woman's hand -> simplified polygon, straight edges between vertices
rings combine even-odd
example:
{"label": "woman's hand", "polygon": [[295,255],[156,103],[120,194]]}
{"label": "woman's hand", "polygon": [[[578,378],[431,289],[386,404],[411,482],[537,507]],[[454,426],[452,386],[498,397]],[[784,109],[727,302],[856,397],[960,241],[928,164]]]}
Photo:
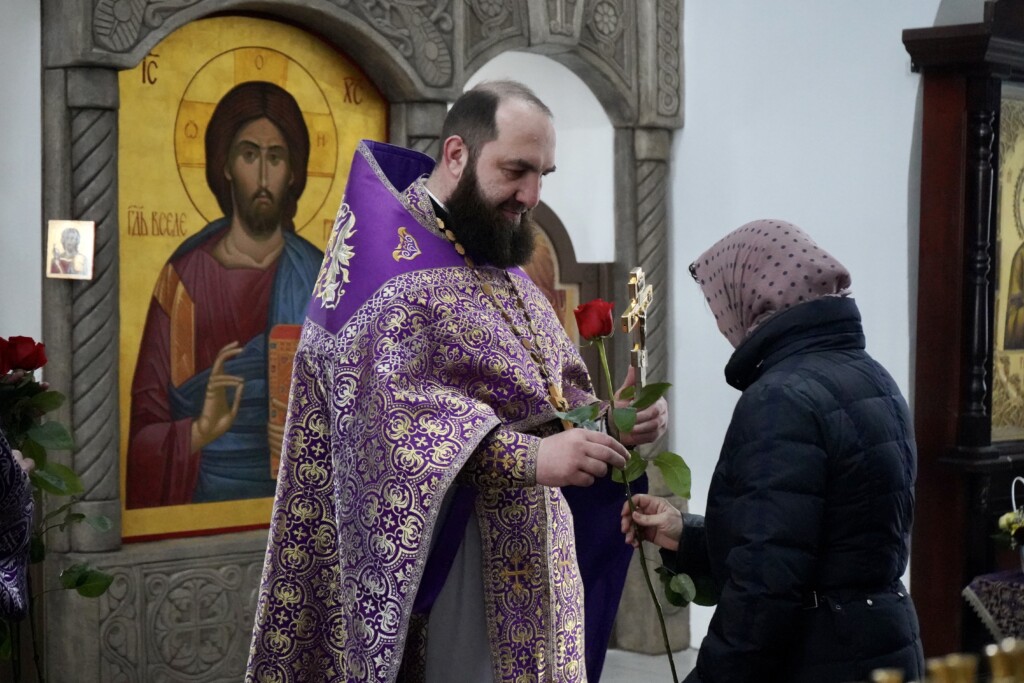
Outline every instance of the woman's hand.
{"label": "woman's hand", "polygon": [[635,494],[632,499],[636,508],[635,512],[631,513],[629,501],[625,502],[622,509],[620,527],[626,538],[626,542],[636,547],[640,544],[635,533],[639,529],[642,539],[653,543],[668,550],[677,550],[683,530],[682,514],[664,498],[642,494]]}

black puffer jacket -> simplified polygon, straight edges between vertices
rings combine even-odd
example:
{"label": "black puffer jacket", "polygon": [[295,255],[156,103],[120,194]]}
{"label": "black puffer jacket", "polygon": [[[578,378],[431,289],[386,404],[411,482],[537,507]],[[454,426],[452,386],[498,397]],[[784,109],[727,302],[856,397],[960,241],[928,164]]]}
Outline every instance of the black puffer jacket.
{"label": "black puffer jacket", "polygon": [[837,683],[868,679],[873,668],[900,667],[911,681],[923,678],[923,657],[914,605],[899,579],[906,569],[913,512],[916,452],[909,409],[892,377],[866,353],[859,312],[852,298],[827,297],[796,306],[769,319],[738,347],[725,370],[728,383],[742,390],[710,485],[706,518],[686,514],[684,535],[676,561],[682,571],[709,573],[718,592],[718,604],[688,683],[742,683],[747,681],[791,683]]}

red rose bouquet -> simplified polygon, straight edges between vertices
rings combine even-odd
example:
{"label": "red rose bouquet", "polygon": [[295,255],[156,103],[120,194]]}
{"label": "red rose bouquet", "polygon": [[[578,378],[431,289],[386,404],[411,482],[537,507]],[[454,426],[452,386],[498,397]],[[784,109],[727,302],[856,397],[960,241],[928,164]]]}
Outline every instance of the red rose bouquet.
{"label": "red rose bouquet", "polygon": [[[34,564],[45,559],[47,532],[56,528],[64,532],[70,525],[85,522],[102,532],[112,528],[111,520],[102,516],[88,516],[73,511],[77,496],[85,490],[77,473],[65,465],[48,460],[48,450],[71,450],[74,446],[70,433],[60,422],[44,420],[45,415],[63,405],[66,396],[37,380],[34,373],[47,363],[45,345],[25,336],[13,336],[7,339],[0,337],[0,428],[13,449],[24,457],[22,468],[28,470],[37,512],[45,509],[45,514],[36,514],[37,520],[32,526],[29,542],[29,561]],[[61,589],[72,589],[87,597],[96,597],[104,593],[112,582],[112,576],[81,563],[67,568],[60,574]],[[0,617],[0,659],[10,659],[15,682],[21,678],[19,638],[21,623],[12,619]],[[50,509],[42,504],[46,494],[70,497],[70,501]],[[32,596],[28,595],[28,621],[32,622]],[[29,629],[34,641],[35,630]],[[5,678],[0,668],[0,679]]]}

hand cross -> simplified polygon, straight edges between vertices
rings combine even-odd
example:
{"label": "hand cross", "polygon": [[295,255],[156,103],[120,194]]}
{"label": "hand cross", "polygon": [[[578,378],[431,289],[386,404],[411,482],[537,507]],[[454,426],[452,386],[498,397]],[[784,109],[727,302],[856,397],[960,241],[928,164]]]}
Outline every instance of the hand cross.
{"label": "hand cross", "polygon": [[638,267],[631,270],[628,286],[630,302],[626,310],[621,316],[623,332],[633,332],[633,345],[631,351],[631,363],[637,370],[636,380],[637,390],[646,384],[647,357],[646,352],[646,323],[648,311],[653,301],[653,287],[645,283],[645,275],[642,268]]}

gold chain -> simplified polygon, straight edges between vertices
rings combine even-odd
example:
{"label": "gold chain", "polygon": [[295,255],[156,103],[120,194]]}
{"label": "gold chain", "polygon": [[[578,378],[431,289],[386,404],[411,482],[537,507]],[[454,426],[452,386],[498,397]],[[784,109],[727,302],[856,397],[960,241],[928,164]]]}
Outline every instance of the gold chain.
{"label": "gold chain", "polygon": [[[558,412],[566,412],[569,406],[562,393],[560,385],[553,379],[539,348],[539,343],[534,343],[534,339],[540,340],[540,335],[517,286],[507,270],[502,271],[507,284],[514,295],[519,309],[522,313],[533,339],[517,325],[506,308],[498,300],[491,284],[483,279],[472,259],[467,255],[464,248],[458,241],[454,233],[446,227],[442,218],[437,218],[438,225],[459,255],[463,256],[467,266],[471,269],[484,292],[488,297],[492,304],[515,334],[536,365],[548,389],[548,401]],[[571,424],[563,420],[563,425],[571,429]]]}

